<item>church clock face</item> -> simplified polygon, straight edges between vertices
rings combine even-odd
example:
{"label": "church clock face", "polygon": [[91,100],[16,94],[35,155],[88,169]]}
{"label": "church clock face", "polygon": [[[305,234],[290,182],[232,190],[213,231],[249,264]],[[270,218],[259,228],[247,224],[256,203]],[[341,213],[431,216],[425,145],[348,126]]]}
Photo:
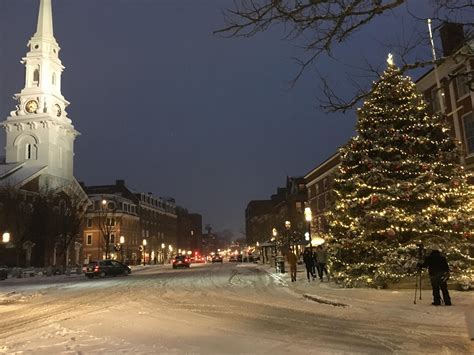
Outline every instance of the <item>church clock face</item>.
{"label": "church clock face", "polygon": [[38,102],[35,100],[30,100],[26,102],[25,107],[26,112],[31,113],[35,113],[38,108]]}
{"label": "church clock face", "polygon": [[62,113],[62,110],[60,105],[59,104],[55,104],[55,110],[57,117],[61,117]]}

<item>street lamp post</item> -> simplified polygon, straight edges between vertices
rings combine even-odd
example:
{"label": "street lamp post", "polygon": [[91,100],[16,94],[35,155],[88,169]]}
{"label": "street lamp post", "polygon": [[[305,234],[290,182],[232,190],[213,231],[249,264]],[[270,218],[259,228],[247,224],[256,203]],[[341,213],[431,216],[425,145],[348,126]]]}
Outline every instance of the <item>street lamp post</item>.
{"label": "street lamp post", "polygon": [[310,207],[306,207],[304,211],[305,219],[307,223],[308,231],[308,237],[310,244],[310,248],[311,256],[313,251],[312,247],[311,228],[312,216],[312,212]]}
{"label": "street lamp post", "polygon": [[143,247],[143,265],[146,265],[146,250],[147,240],[145,239],[144,238],[142,243]]}
{"label": "street lamp post", "polygon": [[122,264],[124,261],[124,250],[125,238],[124,236],[120,236],[120,244],[119,242],[120,246],[121,258]]}
{"label": "street lamp post", "polygon": [[162,264],[164,264],[165,256],[164,257],[165,253],[165,245],[163,242],[161,245],[162,252],[161,250],[161,260]]}
{"label": "street lamp post", "polygon": [[272,234],[273,238],[272,239],[274,242],[275,247],[274,248],[274,256],[275,268],[277,268],[277,239],[278,233],[276,228],[273,228],[272,230]]}
{"label": "street lamp post", "polygon": [[287,242],[287,250],[290,250],[290,236],[291,222],[287,220],[288,221],[285,221],[286,236]]}

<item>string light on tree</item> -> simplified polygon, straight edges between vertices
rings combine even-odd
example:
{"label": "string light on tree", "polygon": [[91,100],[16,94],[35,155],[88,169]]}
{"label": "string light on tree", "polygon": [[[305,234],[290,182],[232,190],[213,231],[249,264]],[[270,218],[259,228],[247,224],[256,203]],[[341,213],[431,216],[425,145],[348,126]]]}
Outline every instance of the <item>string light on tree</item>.
{"label": "string light on tree", "polygon": [[330,232],[328,243],[332,253],[331,267],[336,280],[347,286],[369,285],[374,286],[384,285],[390,281],[396,281],[416,271],[417,241],[421,240],[428,249],[432,245],[441,246],[453,268],[452,280],[474,276],[472,268],[473,259],[467,255],[473,230],[474,194],[473,187],[467,183],[468,174],[459,163],[458,146],[449,133],[449,128],[441,117],[429,114],[426,105],[411,79],[403,76],[394,63],[393,56],[389,54],[387,60],[388,67],[374,86],[365,103],[358,111],[357,135],[340,150],[341,162],[339,172],[334,181],[335,207],[328,214]]}

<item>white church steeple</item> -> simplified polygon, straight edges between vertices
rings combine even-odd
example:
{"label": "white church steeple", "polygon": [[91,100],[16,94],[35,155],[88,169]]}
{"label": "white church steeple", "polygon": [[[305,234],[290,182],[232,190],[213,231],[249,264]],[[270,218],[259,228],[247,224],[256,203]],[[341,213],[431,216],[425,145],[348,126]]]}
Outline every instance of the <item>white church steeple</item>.
{"label": "white church steeple", "polygon": [[37,30],[34,37],[39,38],[54,38],[53,31],[52,8],[51,4],[51,0],[43,0],[40,4],[38,19]]}
{"label": "white church steeple", "polygon": [[62,180],[73,180],[73,145],[75,138],[78,134],[67,115],[66,109],[69,103],[63,96],[61,92],[61,77],[64,67],[59,58],[60,47],[54,37],[52,4],[52,0],[40,0],[37,28],[35,33],[28,43],[29,51],[21,62],[25,67],[25,84],[20,93],[13,96],[17,101],[16,110],[12,111],[8,119],[0,124],[6,129],[6,163],[18,163],[23,162],[27,164],[47,166],[47,173]]}

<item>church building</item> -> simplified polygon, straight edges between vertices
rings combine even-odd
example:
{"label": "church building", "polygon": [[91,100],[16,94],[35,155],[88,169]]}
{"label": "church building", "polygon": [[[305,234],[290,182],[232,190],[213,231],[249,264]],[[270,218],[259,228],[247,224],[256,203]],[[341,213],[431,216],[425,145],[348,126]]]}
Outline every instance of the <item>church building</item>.
{"label": "church building", "polygon": [[61,93],[61,77],[64,67],[59,58],[60,48],[53,34],[52,0],[40,0],[37,29],[33,36],[28,43],[29,51],[21,62],[25,67],[25,76],[24,87],[20,93],[13,95],[17,102],[16,107],[0,125],[5,129],[6,135],[5,157],[0,166],[0,185],[35,192],[65,190],[76,189],[75,193],[84,194],[73,175],[74,149],[74,142],[79,133],[74,127],[67,113],[68,102]]}
{"label": "church building", "polygon": [[28,43],[28,52],[21,62],[25,67],[24,88],[14,96],[16,107],[0,125],[5,129],[6,144],[4,157],[0,157],[0,232],[6,247],[0,249],[0,258],[4,264],[14,266],[79,264],[82,245],[77,240],[82,216],[90,203],[87,195],[74,177],[74,142],[79,133],[74,127],[67,111],[69,103],[61,93],[61,78],[64,67],[59,58],[60,48],[54,36],[53,29],[52,0],[39,0],[39,11],[36,31]]}

